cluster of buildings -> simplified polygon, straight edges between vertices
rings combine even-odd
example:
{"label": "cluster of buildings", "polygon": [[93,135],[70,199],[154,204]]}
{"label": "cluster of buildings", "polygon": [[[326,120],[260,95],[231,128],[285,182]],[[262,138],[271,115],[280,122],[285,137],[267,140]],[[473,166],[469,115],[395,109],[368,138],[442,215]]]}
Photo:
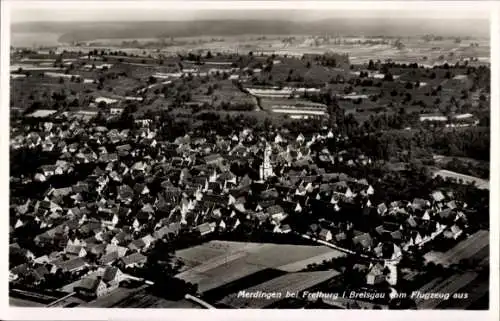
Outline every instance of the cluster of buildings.
{"label": "cluster of buildings", "polygon": [[[301,134],[294,138],[281,132],[266,140],[257,136],[249,129],[228,136],[198,137],[188,134],[171,142],[160,138],[153,119],[137,120],[138,129],[114,129],[73,120],[57,122],[47,121],[25,127],[23,134],[12,136],[11,149],[35,149],[60,155],[54,164],[41,165],[31,177],[25,177],[16,184],[48,186],[42,198],[16,197],[17,204],[11,204],[11,250],[24,257],[26,262],[11,268],[11,282],[20,282],[34,275],[40,284],[48,274],[67,273],[74,284],[73,290],[90,291],[97,295],[107,293],[117,284],[107,271],[111,268],[127,270],[143,266],[156,240],[181,238],[183,231],[193,232],[201,238],[237,229],[242,224],[271,233],[297,232],[292,217],[310,216],[306,235],[349,251],[358,251],[374,257],[397,260],[403,251],[426,242],[442,233],[449,238],[458,239],[467,220],[463,210],[467,206],[455,199],[451,192],[436,191],[426,199],[417,198],[411,201],[394,200],[374,204],[376,189],[365,179],[327,171],[334,163],[342,163],[348,166],[369,166],[371,159],[363,155],[351,155],[345,151],[331,153],[326,147],[319,151],[311,146],[324,145],[327,140],[339,142],[348,138],[335,135],[327,130],[307,138]],[[16,242],[16,234],[28,228],[38,232],[33,237],[33,248],[23,249]],[[384,269],[378,265],[367,267],[367,283],[374,284],[381,282]],[[231,167],[257,162],[259,169],[253,178],[251,173],[232,173]],[[362,219],[375,216],[380,224],[373,229],[362,228],[355,216]],[[88,272],[100,267],[104,274],[89,277]]]}

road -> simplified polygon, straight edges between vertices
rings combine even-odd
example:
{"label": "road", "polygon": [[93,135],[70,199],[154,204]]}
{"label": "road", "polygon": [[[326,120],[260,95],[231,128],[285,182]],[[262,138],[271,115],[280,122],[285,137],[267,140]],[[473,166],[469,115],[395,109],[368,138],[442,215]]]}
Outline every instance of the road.
{"label": "road", "polygon": [[399,263],[401,256],[398,257],[394,259],[388,259],[378,258],[364,254],[360,254],[354,251],[344,248],[340,247],[337,245],[309,236],[305,234],[303,234],[295,233],[303,238],[311,240],[323,245],[330,247],[348,254],[356,254],[363,258],[370,259],[368,260],[383,262],[386,264],[390,264]]}

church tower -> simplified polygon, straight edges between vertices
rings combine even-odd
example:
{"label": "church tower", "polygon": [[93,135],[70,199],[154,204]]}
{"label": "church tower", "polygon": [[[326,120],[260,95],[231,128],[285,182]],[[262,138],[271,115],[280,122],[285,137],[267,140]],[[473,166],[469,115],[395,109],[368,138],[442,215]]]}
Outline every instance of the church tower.
{"label": "church tower", "polygon": [[264,152],[264,158],[263,163],[260,167],[260,179],[263,181],[268,180],[266,179],[274,175],[272,166],[270,158],[272,150],[270,145],[266,143],[266,146]]}

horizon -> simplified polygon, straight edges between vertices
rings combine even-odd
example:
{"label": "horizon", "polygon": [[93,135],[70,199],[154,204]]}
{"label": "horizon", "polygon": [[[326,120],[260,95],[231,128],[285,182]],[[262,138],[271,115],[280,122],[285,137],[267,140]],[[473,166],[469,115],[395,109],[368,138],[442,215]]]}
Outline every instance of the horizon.
{"label": "horizon", "polygon": [[63,3],[58,2],[36,1],[21,3],[9,1],[11,24],[50,22],[151,22],[185,21],[250,20],[271,20],[299,22],[304,21],[308,22],[340,18],[365,19],[382,19],[399,20],[404,19],[419,20],[489,20],[490,13],[487,7],[480,4],[465,1],[454,5],[437,2],[427,3],[423,8],[420,2],[412,1],[404,3],[396,2],[384,2],[384,7],[378,2],[366,1],[349,3],[341,2],[278,2],[274,1],[264,2],[245,1],[241,2],[228,2],[224,1],[212,2],[187,1],[181,2],[171,1],[163,2],[147,1],[122,3],[113,1],[96,2],[92,1]]}

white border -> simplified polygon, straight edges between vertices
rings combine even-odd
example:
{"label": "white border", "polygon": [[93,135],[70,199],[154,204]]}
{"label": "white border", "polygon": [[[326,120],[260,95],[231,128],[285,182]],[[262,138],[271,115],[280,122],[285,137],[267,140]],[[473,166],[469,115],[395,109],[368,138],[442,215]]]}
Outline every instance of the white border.
{"label": "white border", "polygon": [[[23,1],[1,0],[1,63],[0,67],[1,79],[0,138],[1,154],[0,180],[1,188],[0,199],[3,211],[0,217],[0,230],[6,244],[8,231],[8,206],[9,202],[8,167],[9,104],[9,25],[11,8],[28,7],[40,8],[48,5],[66,9],[99,7],[154,9],[158,7],[182,10],[208,10],[283,9],[354,10],[358,9],[365,10],[442,10],[446,12],[453,8],[463,10],[477,10],[489,12],[491,19],[491,53],[492,57],[491,110],[491,122],[492,134],[491,138],[490,217],[490,260],[491,264],[490,293],[490,310],[482,312],[470,311],[394,311],[364,310],[357,311],[335,310],[243,310],[170,310],[150,309],[146,310],[134,309],[83,309],[9,308],[7,291],[8,282],[6,264],[2,264],[0,279],[3,291],[1,297],[0,318],[7,320],[163,320],[167,319],[240,320],[268,319],[273,320],[336,319],[356,320],[365,318],[376,320],[474,320],[498,320],[499,294],[498,296],[499,274],[499,188],[500,178],[498,170],[500,159],[494,148],[499,142],[500,101],[499,97],[500,83],[500,51],[499,47],[500,25],[499,19],[500,15],[499,4],[495,2],[448,1],[432,2],[411,1],[405,2],[388,1],[384,2],[366,1],[287,1],[243,1],[239,2],[219,1],[210,2],[206,1],[195,2],[191,1],[109,1]],[[3,263],[8,261],[8,245],[2,243],[0,247]]]}
{"label": "white border", "polygon": [[62,1],[52,0],[8,0],[10,7],[14,9],[21,8],[46,8],[52,6],[59,9],[69,9],[71,8],[80,10],[95,7],[102,8],[125,9],[164,9],[187,10],[191,11],[198,10],[243,10],[247,9],[262,10],[260,9],[268,10],[272,9],[281,10],[295,9],[328,10],[378,10],[382,11],[391,10],[403,10],[407,11],[412,10],[423,12],[430,10],[440,10],[448,13],[452,10],[470,10],[475,11],[480,10],[487,13],[492,6],[491,1],[386,1],[372,1],[368,0],[354,1],[303,1],[298,0],[286,1],[249,1],[245,0],[239,1],[220,0],[208,1],[203,1],[155,0],[89,0]]}

